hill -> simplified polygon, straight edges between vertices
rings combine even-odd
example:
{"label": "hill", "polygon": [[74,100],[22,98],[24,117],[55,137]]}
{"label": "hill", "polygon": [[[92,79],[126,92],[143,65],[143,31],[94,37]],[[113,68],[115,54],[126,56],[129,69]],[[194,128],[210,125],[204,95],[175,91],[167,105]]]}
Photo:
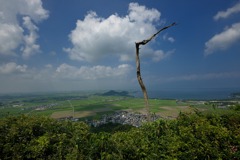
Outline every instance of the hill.
{"label": "hill", "polygon": [[114,90],[110,90],[110,91],[100,94],[102,96],[120,96],[131,97],[133,96],[129,95],[129,92],[125,91],[119,91],[119,92]]}

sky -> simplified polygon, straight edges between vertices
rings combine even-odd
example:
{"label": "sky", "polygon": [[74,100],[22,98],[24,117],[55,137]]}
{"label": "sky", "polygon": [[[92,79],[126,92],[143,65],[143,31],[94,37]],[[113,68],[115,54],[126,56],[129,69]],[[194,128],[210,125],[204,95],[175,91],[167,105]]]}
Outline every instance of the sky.
{"label": "sky", "polygon": [[174,89],[178,90],[191,89],[240,89],[240,0],[204,0],[200,1],[186,0],[181,1],[169,0],[141,0],[137,1],[121,0],[89,0],[85,1],[73,0],[0,0],[0,93],[39,92],[72,91],[99,90],[141,90],[136,77],[135,43],[147,39],[163,27],[176,21],[177,25],[163,31],[154,39],[140,49],[141,72],[143,80],[148,90]]}

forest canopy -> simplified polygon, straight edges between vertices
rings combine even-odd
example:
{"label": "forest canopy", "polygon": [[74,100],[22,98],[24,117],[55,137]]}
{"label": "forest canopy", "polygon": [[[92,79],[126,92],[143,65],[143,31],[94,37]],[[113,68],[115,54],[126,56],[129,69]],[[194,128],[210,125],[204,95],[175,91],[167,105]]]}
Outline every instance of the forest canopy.
{"label": "forest canopy", "polygon": [[23,115],[15,117],[7,117],[0,120],[0,159],[188,159],[190,156],[193,159],[240,159],[240,116],[239,111],[229,111],[221,114],[211,113],[180,113],[178,118],[174,120],[161,120],[145,124],[139,128],[131,127],[114,127],[112,124],[113,132],[105,132],[102,130],[93,132],[89,126],[82,122],[61,121],[41,116],[37,117]]}

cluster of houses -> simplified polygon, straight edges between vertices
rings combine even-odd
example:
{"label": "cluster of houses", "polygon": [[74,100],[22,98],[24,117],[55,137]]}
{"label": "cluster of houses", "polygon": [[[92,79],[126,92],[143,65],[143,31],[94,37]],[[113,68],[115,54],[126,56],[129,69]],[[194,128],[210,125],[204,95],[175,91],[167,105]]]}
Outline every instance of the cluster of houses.
{"label": "cluster of houses", "polygon": [[[100,120],[86,120],[85,122],[91,126],[96,127],[104,124],[111,123],[126,124],[131,125],[137,127],[141,126],[143,122],[146,122],[147,120],[147,115],[143,114],[130,112],[126,111],[118,111],[110,115],[104,114]],[[162,117],[159,116],[154,114],[152,115],[151,116],[151,121],[154,121]]]}
{"label": "cluster of houses", "polygon": [[34,107],[36,111],[37,110],[44,110],[48,108],[51,108],[58,105],[58,103],[52,103],[50,104],[49,104],[37,106]]}

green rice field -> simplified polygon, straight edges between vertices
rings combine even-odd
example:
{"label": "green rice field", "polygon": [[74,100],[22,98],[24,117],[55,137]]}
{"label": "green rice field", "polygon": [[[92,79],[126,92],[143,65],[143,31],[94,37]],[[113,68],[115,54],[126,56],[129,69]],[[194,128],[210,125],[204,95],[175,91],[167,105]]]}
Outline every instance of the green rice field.
{"label": "green rice field", "polygon": [[[104,114],[110,114],[116,111],[124,110],[146,114],[145,104],[143,98],[137,98],[126,96],[101,96],[94,94],[67,93],[66,93],[60,94],[35,95],[27,96],[16,96],[1,97],[0,106],[0,117],[25,114],[30,115],[41,115],[48,116],[54,118],[64,118],[68,117],[81,118],[97,118]],[[151,113],[154,113],[163,117],[170,118],[174,118],[178,116],[179,112],[190,112],[194,109],[205,110],[211,110],[212,108],[210,105],[203,102],[193,101],[179,101],[172,99],[149,99],[150,109]]]}

